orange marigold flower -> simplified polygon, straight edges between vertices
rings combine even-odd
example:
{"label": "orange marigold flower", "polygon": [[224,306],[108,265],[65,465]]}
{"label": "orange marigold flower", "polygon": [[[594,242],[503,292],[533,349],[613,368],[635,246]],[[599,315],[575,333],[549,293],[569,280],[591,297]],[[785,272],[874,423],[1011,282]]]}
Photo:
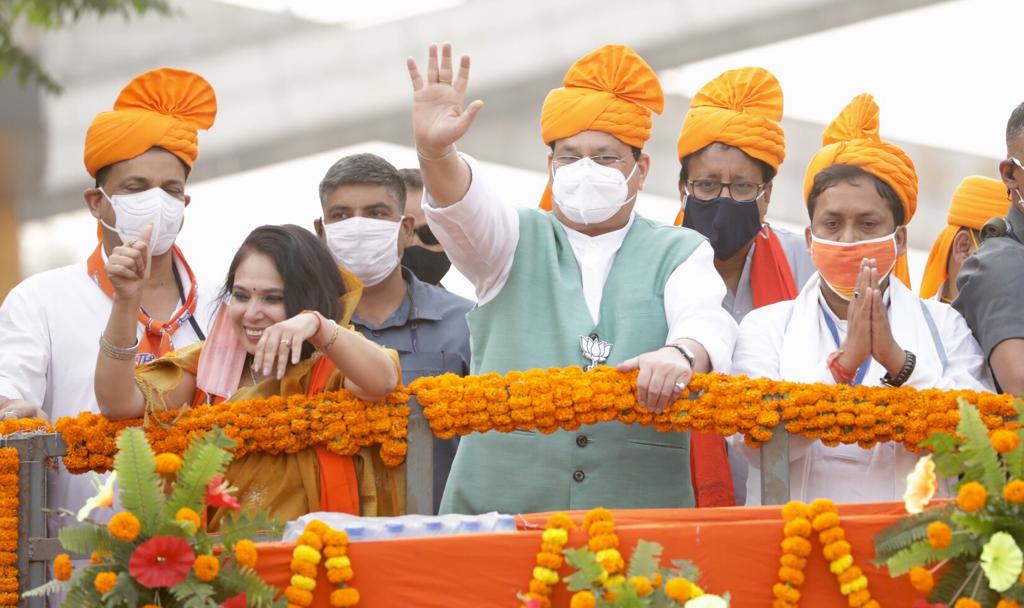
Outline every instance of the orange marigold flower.
{"label": "orange marigold flower", "polygon": [[209,582],[215,579],[219,572],[220,568],[220,564],[218,559],[211,555],[198,555],[193,565],[193,569],[197,579],[203,582]]}
{"label": "orange marigold flower", "polygon": [[298,605],[299,606],[308,606],[312,603],[313,597],[312,593],[289,585],[285,590],[285,597],[289,603]]}
{"label": "orange marigold flower", "polygon": [[546,525],[547,528],[555,528],[569,530],[573,528],[574,524],[567,514],[563,513],[556,513],[550,517]]}
{"label": "orange marigold flower", "polygon": [[1014,600],[1010,599],[1002,599],[997,603],[996,608],[1020,608],[1020,603]]}
{"label": "orange marigold flower", "polygon": [[601,506],[597,508],[593,509],[586,514],[583,521],[583,528],[589,530],[592,524],[599,521],[614,521],[611,512]]}
{"label": "orange marigold flower", "polygon": [[852,608],[866,608],[874,602],[875,608],[879,608],[872,598],[868,589],[862,589],[851,594],[847,597],[848,601],[848,605]]}
{"label": "orange marigold flower", "polygon": [[803,570],[806,565],[806,559],[790,554],[783,554],[780,559],[780,565],[783,566],[799,570]]}
{"label": "orange marigold flower", "polygon": [[784,528],[784,532],[785,536],[799,536],[806,537],[810,535],[812,527],[810,522],[804,518],[796,518],[785,523]]}
{"label": "orange marigold flower", "polygon": [[175,519],[177,521],[189,523],[193,525],[192,532],[193,534],[200,529],[202,524],[200,516],[193,510],[187,507],[182,507],[176,512]]}
{"label": "orange marigold flower", "polygon": [[812,520],[819,515],[823,513],[839,513],[834,503],[828,499],[820,498],[813,501],[809,507],[809,516]]}
{"label": "orange marigold flower", "polygon": [[837,526],[823,531],[819,533],[819,540],[822,545],[827,545],[841,540],[845,540],[845,530],[841,527]]}
{"label": "orange marigold flower", "polygon": [[785,566],[781,566],[778,572],[780,582],[781,581],[796,586],[802,585],[805,579],[805,576],[802,570]]}
{"label": "orange marigold flower", "polygon": [[633,587],[638,597],[645,597],[653,592],[653,586],[650,580],[645,576],[635,576],[628,578],[629,582]]}
{"label": "orange marigold flower", "polygon": [[777,583],[773,585],[772,591],[776,598],[787,602],[792,605],[794,605],[798,603],[800,599],[800,591],[784,583]]}
{"label": "orange marigold flower", "polygon": [[936,549],[944,549],[950,546],[952,539],[952,531],[949,525],[941,521],[936,521],[929,524],[927,528],[927,538],[930,545]]}
{"label": "orange marigold flower", "polygon": [[954,608],[982,608],[981,604],[973,599],[969,598],[961,598],[954,604]]}
{"label": "orange marigold flower", "polygon": [[1015,449],[1019,443],[1019,437],[1017,433],[1011,430],[997,429],[991,433],[991,443],[996,451],[1003,454],[1007,453]]}
{"label": "orange marigold flower", "polygon": [[652,574],[651,579],[652,584],[656,588],[660,588],[662,584],[662,580],[663,578],[661,572],[656,571]]}
{"label": "orange marigold flower", "polygon": [[1016,504],[1024,503],[1024,481],[1018,479],[1014,479],[1007,483],[1003,490],[1003,497],[1009,502]]}
{"label": "orange marigold flower", "polygon": [[162,453],[155,456],[155,466],[157,474],[166,475],[172,475],[178,472],[182,465],[182,460],[177,454],[171,453]]}
{"label": "orange marigold flower", "polygon": [[141,523],[135,515],[125,510],[114,515],[108,524],[108,529],[112,536],[120,540],[131,542],[137,538],[141,530]]}
{"label": "orange marigold flower", "polygon": [[293,573],[310,578],[316,579],[317,574],[317,569],[316,565],[302,560],[293,559],[290,564],[290,568]]}
{"label": "orange marigold flower", "polygon": [[61,553],[54,558],[53,569],[55,578],[59,581],[66,581],[70,579],[73,573],[74,568],[69,555],[65,553]]}
{"label": "orange marigold flower", "polygon": [[94,580],[94,588],[102,595],[107,593],[114,588],[117,582],[118,576],[117,572],[105,571],[97,574]]}
{"label": "orange marigold flower", "polygon": [[307,530],[301,534],[297,542],[297,543],[311,547],[318,551],[322,549],[322,541],[320,535],[311,531],[310,532],[307,526]]}
{"label": "orange marigold flower", "polygon": [[358,591],[352,587],[345,587],[332,592],[329,599],[331,606],[335,608],[346,608],[356,606],[359,602],[360,597]]}
{"label": "orange marigold flower", "polygon": [[837,541],[837,542],[827,545],[823,548],[823,554],[826,559],[831,562],[850,554],[851,548],[850,544],[846,541]]}
{"label": "orange marigold flower", "polygon": [[919,568],[910,568],[910,584],[912,584],[914,589],[926,594],[935,588],[935,578],[932,574],[932,571],[925,568],[917,567]]}
{"label": "orange marigold flower", "polygon": [[681,603],[690,599],[693,593],[692,586],[687,579],[675,577],[677,578],[671,578],[666,582],[665,589],[666,595],[670,598]]}
{"label": "orange marigold flower", "polygon": [[252,540],[244,539],[235,543],[233,553],[238,564],[242,566],[251,568],[255,566],[258,558],[258,553],[255,544]]}
{"label": "orange marigold flower", "polygon": [[838,581],[842,584],[849,584],[863,576],[862,570],[857,566],[851,566],[838,576]]}
{"label": "orange marigold flower", "polygon": [[790,537],[782,540],[782,549],[784,553],[794,555],[798,557],[805,558],[811,553],[812,548],[810,543],[807,539],[800,537]]}
{"label": "orange marigold flower", "polygon": [[812,519],[812,527],[817,531],[821,531],[833,528],[839,526],[840,522],[838,514],[834,512],[823,512]]}
{"label": "orange marigold flower", "polygon": [[596,608],[597,600],[593,593],[587,590],[584,590],[574,593],[571,599],[570,608]]}
{"label": "orange marigold flower", "polygon": [[984,486],[978,482],[972,481],[966,483],[961,486],[958,492],[957,499],[958,506],[964,511],[973,513],[982,509],[985,505],[987,497],[987,492]]}

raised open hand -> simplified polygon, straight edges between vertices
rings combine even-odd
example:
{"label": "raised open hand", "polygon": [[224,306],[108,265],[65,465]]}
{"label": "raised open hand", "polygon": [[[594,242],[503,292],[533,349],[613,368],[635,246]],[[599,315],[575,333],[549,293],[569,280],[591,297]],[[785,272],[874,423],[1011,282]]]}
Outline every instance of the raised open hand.
{"label": "raised open hand", "polygon": [[[879,284],[878,269],[873,267],[871,277],[872,297],[871,301],[872,313],[872,357],[882,365],[892,376],[896,376],[902,368],[906,360],[906,353],[893,337],[888,317],[888,310],[883,301],[883,294]],[[890,276],[889,280],[900,280]]]}
{"label": "raised open hand", "polygon": [[149,243],[153,229],[152,225],[147,225],[142,231],[138,240],[125,243],[114,248],[107,260],[106,271],[114,290],[116,298],[133,298],[141,295],[143,287],[150,274],[151,255],[149,249]]}
{"label": "raised open hand", "polygon": [[467,132],[475,116],[483,106],[483,102],[479,100],[474,101],[464,108],[465,94],[468,83],[470,60],[468,55],[461,56],[457,75],[453,73],[452,56],[452,47],[450,43],[444,43],[441,48],[441,56],[439,61],[437,44],[430,44],[426,80],[421,74],[413,57],[407,58],[407,65],[414,91],[412,114],[414,138],[420,154],[428,158],[440,158],[449,152],[451,146]]}
{"label": "raised open hand", "polygon": [[853,299],[849,302],[847,315],[848,325],[846,338],[841,347],[842,352],[838,360],[842,367],[851,372],[857,370],[864,361],[870,356],[872,343],[871,328],[871,288],[870,279],[873,268],[872,260],[864,259],[861,264],[854,290]]}

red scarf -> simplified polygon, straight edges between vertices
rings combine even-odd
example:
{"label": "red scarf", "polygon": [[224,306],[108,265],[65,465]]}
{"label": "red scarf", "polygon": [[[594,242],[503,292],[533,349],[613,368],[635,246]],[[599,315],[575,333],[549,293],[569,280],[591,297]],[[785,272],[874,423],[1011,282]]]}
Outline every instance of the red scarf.
{"label": "red scarf", "polygon": [[793,275],[784,251],[777,236],[766,224],[755,238],[755,244],[752,258],[750,274],[754,309],[778,302],[794,299],[798,292]]}
{"label": "red scarf", "polygon": [[[183,304],[168,321],[161,321],[153,318],[140,308],[137,319],[145,328],[145,334],[140,338],[137,359],[138,364],[149,362],[172,350],[171,336],[193,316],[196,308],[197,286],[195,276],[178,247],[173,246],[173,255],[180,261],[188,276],[190,288]],[[114,289],[105,270],[101,242],[87,260],[87,273],[108,297],[113,298]]]}

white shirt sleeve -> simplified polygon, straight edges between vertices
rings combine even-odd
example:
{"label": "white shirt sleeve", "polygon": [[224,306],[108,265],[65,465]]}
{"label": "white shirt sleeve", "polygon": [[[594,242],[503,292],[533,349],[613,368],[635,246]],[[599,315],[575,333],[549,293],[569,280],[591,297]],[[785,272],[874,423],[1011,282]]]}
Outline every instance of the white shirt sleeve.
{"label": "white shirt sleeve", "polygon": [[460,154],[470,168],[471,183],[463,199],[447,207],[437,207],[429,191],[424,190],[423,209],[428,224],[457,270],[469,279],[475,287],[478,303],[482,305],[498,295],[508,279],[519,238],[519,218],[516,209],[506,203],[483,181],[476,161],[469,156]]}
{"label": "white shirt sleeve", "polygon": [[[919,388],[935,388],[947,390],[956,389],[994,392],[994,385],[982,351],[965,320],[954,308],[944,305],[938,306],[926,303],[940,329],[941,340],[948,359],[946,368],[940,379],[932,386]],[[935,348],[930,338],[927,344],[920,344],[918,348]],[[914,373],[906,383],[914,387]],[[940,311],[946,314],[940,315]]]}
{"label": "white shirt sleeve", "polygon": [[[10,292],[0,308],[0,396],[12,399],[22,399],[41,406],[46,396],[47,374],[50,362],[50,337],[44,309],[39,302],[33,302],[33,295],[26,284],[22,283]],[[84,365],[91,365],[91,361],[85,361]]]}
{"label": "white shirt sleeve", "polygon": [[721,305],[726,292],[726,287],[713,264],[713,250],[706,240],[681,264],[672,273],[665,284],[664,305],[668,328],[667,343],[671,344],[683,338],[691,339],[702,345],[709,355],[713,371],[726,374],[730,373],[732,356],[738,330],[735,321]]}

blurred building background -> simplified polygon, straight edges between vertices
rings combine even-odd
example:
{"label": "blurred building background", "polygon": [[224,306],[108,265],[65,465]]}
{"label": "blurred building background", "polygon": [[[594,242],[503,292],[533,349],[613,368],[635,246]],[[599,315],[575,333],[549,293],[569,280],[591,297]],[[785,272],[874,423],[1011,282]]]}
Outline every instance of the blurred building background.
{"label": "blurred building background", "polygon": [[1024,4],[1016,0],[520,0],[172,0],[179,13],[172,18],[86,20],[63,32],[27,32],[29,45],[66,88],[64,94],[52,97],[9,77],[0,82],[0,298],[21,276],[81,260],[95,245],[95,222],[87,215],[81,193],[91,183],[82,165],[82,143],[92,116],[111,107],[120,89],[137,73],[164,65],[201,72],[215,87],[220,105],[215,126],[200,136],[201,153],[190,179],[191,204],[180,240],[194,268],[208,281],[219,281],[229,258],[248,230],[259,224],[289,222],[308,226],[319,213],[316,184],[336,157],[357,150],[378,151],[399,166],[414,166],[409,115],[411,89],[404,63],[408,55],[422,61],[430,41],[449,41],[473,58],[469,96],[487,104],[460,148],[488,163],[489,171],[514,204],[534,205],[544,185],[546,149],[539,138],[539,112],[544,97],[574,60],[603,43],[629,43],[661,73],[668,101],[646,149],[654,159],[640,211],[670,222],[678,207],[675,141],[690,99],[702,84],[725,69],[760,64],[778,75],[785,95],[787,158],[776,181],[769,219],[799,229],[807,224],[801,196],[804,170],[825,126],[856,93],[873,92],[881,108],[881,135],[904,146],[917,165],[921,182],[919,209],[910,227],[915,285],[930,242],[943,225],[949,197],[964,175],[996,176],[1006,118],[1024,96],[1016,71]]}

